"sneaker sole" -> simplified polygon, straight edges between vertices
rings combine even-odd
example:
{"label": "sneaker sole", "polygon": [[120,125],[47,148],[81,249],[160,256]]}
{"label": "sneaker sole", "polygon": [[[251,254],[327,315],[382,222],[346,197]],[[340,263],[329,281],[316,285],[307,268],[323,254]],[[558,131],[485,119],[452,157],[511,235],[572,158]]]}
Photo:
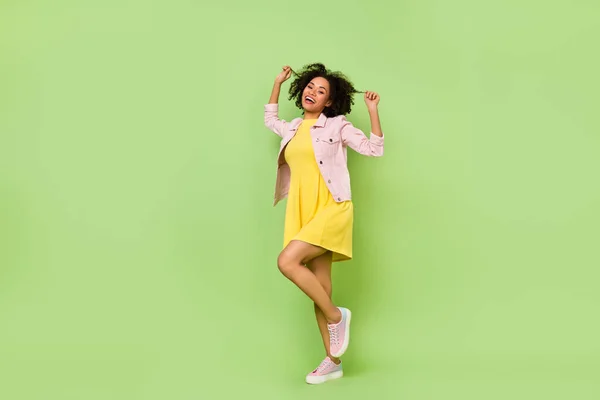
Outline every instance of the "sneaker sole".
{"label": "sneaker sole", "polygon": [[321,384],[331,380],[338,379],[342,377],[343,377],[343,371],[338,371],[322,376],[307,376],[306,379],[306,383],[311,384]]}
{"label": "sneaker sole", "polygon": [[332,353],[330,354],[334,357],[339,358],[345,353],[347,349],[349,344],[350,330],[351,317],[352,315],[350,311],[351,310],[346,309],[347,311],[347,318],[346,327],[345,331],[344,344],[336,354]]}

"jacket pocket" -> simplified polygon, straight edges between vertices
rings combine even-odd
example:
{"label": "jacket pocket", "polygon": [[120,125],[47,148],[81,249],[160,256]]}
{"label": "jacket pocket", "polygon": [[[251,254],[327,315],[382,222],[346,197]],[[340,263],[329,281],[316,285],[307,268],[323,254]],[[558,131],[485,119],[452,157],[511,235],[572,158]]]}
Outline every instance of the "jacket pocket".
{"label": "jacket pocket", "polygon": [[[341,137],[338,135],[332,134],[334,135],[325,135],[320,138],[321,146],[322,151],[325,156],[333,159],[338,152],[340,147]],[[331,159],[330,161],[329,163],[331,163]]]}
{"label": "jacket pocket", "polygon": [[328,135],[330,136],[325,136],[325,137],[321,139],[321,141],[329,145],[332,145],[337,144],[340,142],[341,138],[339,135]]}

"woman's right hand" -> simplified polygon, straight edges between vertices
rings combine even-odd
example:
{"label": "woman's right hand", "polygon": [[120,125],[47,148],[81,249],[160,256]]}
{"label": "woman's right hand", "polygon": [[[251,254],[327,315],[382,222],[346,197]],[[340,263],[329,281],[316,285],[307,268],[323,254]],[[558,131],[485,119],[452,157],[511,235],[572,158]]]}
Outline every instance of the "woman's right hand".
{"label": "woman's right hand", "polygon": [[284,66],[278,76],[276,77],[275,82],[280,84],[284,82],[290,78],[292,73],[292,70],[290,66]]}

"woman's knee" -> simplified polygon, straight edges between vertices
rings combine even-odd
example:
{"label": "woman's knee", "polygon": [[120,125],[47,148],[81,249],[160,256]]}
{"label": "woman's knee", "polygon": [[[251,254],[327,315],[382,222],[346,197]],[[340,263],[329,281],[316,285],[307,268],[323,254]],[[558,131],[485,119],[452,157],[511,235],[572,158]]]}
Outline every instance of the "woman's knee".
{"label": "woman's knee", "polygon": [[293,270],[297,265],[296,261],[283,251],[278,257],[277,264],[279,271],[285,276],[289,278]]}

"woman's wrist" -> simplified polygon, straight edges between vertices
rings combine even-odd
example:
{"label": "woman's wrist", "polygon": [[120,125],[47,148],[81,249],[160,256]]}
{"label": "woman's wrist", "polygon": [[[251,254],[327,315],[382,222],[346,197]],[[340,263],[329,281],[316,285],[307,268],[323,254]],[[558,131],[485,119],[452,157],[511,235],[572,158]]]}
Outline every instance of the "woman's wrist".
{"label": "woman's wrist", "polygon": [[377,105],[373,105],[375,106],[370,106],[368,107],[371,123],[371,132],[377,136],[382,137],[383,135],[379,118],[378,110]]}

